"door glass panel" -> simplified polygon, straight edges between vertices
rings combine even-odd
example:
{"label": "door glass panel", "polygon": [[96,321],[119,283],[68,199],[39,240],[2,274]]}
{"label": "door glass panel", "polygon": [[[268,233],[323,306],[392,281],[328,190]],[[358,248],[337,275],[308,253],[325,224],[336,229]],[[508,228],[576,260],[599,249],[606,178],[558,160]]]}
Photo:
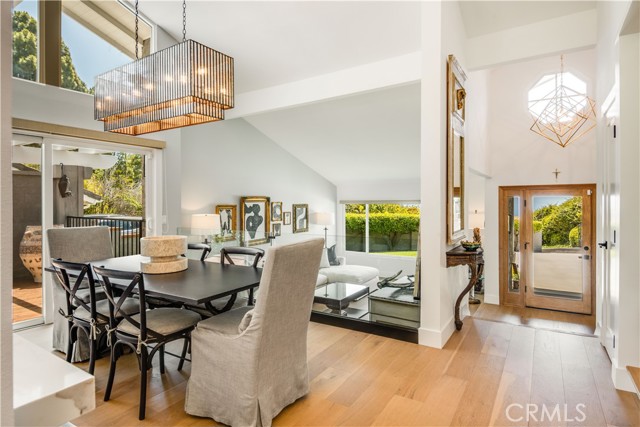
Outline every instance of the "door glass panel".
{"label": "door glass panel", "polygon": [[582,300],[584,273],[584,252],[582,245],[583,200],[581,196],[565,195],[541,195],[532,197],[533,216],[532,229],[532,280],[530,285],[533,290],[534,295],[578,300]]}
{"label": "door glass panel", "polygon": [[41,138],[14,136],[13,141],[12,166],[13,208],[13,322],[33,321],[42,317],[42,208],[41,187],[42,183],[41,152],[41,143],[35,141]]}
{"label": "door glass panel", "polygon": [[520,197],[516,196],[509,196],[507,200],[507,206],[508,248],[508,263],[509,267],[507,273],[508,292],[518,293],[520,288],[520,256],[519,245],[520,223]]}

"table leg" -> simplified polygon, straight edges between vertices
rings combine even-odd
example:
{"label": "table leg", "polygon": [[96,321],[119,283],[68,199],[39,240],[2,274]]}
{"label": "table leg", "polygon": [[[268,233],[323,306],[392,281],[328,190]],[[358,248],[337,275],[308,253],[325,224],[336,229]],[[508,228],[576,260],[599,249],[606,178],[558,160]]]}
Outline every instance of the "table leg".
{"label": "table leg", "polygon": [[463,323],[460,318],[460,306],[461,302],[464,297],[476,283],[478,276],[477,267],[474,265],[471,266],[472,272],[472,276],[468,284],[457,298],[455,306],[455,324],[457,330],[461,330]]}

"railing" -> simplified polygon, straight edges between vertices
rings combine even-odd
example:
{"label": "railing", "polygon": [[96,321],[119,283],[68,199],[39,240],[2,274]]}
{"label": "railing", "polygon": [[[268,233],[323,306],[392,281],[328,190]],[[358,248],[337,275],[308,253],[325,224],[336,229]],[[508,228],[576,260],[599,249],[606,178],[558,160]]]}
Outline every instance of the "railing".
{"label": "railing", "polygon": [[67,227],[107,226],[110,228],[113,252],[115,257],[140,254],[140,238],[144,236],[144,220],[139,218],[103,216],[85,216],[81,217],[73,216],[67,216],[66,223]]}

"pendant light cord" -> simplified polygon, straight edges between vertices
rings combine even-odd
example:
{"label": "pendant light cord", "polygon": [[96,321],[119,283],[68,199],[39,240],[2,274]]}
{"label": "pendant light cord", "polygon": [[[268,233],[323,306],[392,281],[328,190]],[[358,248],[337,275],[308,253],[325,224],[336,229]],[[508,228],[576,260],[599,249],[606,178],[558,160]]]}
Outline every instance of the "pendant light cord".
{"label": "pendant light cord", "polygon": [[186,41],[186,0],[183,0],[183,42]]}
{"label": "pendant light cord", "polygon": [[138,48],[139,32],[139,17],[138,4],[138,0],[135,0],[135,52],[136,60],[140,59],[139,58]]}

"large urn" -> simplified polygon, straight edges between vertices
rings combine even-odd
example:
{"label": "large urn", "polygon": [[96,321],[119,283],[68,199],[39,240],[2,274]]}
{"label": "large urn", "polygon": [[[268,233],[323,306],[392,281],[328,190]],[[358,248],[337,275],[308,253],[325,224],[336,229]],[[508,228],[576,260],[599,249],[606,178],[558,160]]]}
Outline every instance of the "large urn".
{"label": "large urn", "polygon": [[19,246],[19,255],[24,267],[32,274],[35,283],[42,283],[42,226],[31,225],[33,226],[27,226]]}

